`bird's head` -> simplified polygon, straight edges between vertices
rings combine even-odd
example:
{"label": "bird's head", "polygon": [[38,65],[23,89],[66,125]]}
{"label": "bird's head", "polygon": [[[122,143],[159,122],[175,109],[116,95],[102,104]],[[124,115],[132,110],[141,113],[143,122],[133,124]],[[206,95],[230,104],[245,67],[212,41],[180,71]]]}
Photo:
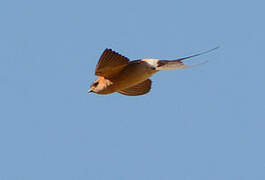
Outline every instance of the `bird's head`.
{"label": "bird's head", "polygon": [[100,88],[99,83],[99,81],[97,80],[95,81],[90,85],[90,90],[89,88],[88,93],[92,92],[95,93],[96,93],[102,90],[102,88]]}
{"label": "bird's head", "polygon": [[105,77],[99,77],[98,79],[93,82],[90,86],[90,90],[89,88],[88,93],[92,92],[95,93],[100,94],[104,94],[104,91],[106,91],[108,87],[112,84],[112,82],[106,79],[103,78]]}

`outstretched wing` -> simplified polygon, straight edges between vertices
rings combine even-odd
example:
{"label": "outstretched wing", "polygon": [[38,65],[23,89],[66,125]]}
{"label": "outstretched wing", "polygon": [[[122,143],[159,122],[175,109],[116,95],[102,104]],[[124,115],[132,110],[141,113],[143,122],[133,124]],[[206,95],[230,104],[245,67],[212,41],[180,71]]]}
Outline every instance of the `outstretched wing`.
{"label": "outstretched wing", "polygon": [[118,91],[119,93],[129,96],[136,96],[145,94],[149,92],[151,88],[152,81],[149,79],[146,80],[138,84],[133,86],[126,89],[125,89]]}
{"label": "outstretched wing", "polygon": [[105,50],[102,54],[96,67],[95,74],[95,75],[100,76],[104,76],[102,77],[108,78],[112,77],[119,73],[129,62],[129,59],[110,49],[105,49]]}

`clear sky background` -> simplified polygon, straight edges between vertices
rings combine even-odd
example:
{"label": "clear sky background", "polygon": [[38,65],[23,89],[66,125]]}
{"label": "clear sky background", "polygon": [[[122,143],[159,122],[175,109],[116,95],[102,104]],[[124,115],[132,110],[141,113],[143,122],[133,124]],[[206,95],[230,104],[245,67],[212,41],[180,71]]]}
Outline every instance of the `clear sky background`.
{"label": "clear sky background", "polygon": [[[5,0],[0,2],[0,99],[0,180],[168,180],[172,179],[193,180],[265,180],[265,45],[264,0],[256,1],[224,0],[220,1],[206,0],[195,1],[183,0],[144,1],[140,0],[128,1],[121,0],[117,1],[53,0],[40,1],[32,0]],[[198,53],[221,45],[217,51],[193,59],[188,63],[196,63],[208,60],[207,64],[194,68],[181,70],[160,72],[152,77],[153,84],[151,92],[145,96],[131,97],[115,94],[104,96],[87,93],[89,84],[96,79],[94,72],[98,59],[105,48],[111,48],[133,60],[141,58],[157,58],[172,59]]]}

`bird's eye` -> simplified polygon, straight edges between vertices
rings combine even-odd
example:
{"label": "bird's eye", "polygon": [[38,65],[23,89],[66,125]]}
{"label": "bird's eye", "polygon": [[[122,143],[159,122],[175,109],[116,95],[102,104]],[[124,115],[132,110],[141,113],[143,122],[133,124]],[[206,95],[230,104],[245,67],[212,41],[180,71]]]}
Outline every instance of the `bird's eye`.
{"label": "bird's eye", "polygon": [[93,86],[97,86],[99,82],[95,82],[94,84],[93,82]]}

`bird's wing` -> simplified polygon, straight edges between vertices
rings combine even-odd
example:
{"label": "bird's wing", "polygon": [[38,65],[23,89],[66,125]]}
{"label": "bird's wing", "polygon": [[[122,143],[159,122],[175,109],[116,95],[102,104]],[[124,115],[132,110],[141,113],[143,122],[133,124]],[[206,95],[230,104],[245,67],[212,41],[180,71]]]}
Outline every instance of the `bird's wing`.
{"label": "bird's wing", "polygon": [[95,74],[95,75],[100,76],[102,76],[106,78],[109,78],[115,75],[121,71],[129,62],[129,59],[110,49],[105,49],[100,58],[96,67]]}
{"label": "bird's wing", "polygon": [[210,52],[219,48],[220,47],[215,47],[217,48],[214,48],[210,50],[200,53],[190,56],[177,59],[173,60],[159,60],[157,63],[156,71],[157,70],[165,70],[178,69],[187,68],[203,64],[205,64],[207,61],[197,64],[193,65],[185,65],[182,61],[187,59],[202,55]]}
{"label": "bird's wing", "polygon": [[126,89],[125,89],[118,91],[120,93],[124,95],[130,96],[134,96],[143,95],[149,92],[151,88],[152,81],[149,79],[146,80],[138,84],[133,86]]}

